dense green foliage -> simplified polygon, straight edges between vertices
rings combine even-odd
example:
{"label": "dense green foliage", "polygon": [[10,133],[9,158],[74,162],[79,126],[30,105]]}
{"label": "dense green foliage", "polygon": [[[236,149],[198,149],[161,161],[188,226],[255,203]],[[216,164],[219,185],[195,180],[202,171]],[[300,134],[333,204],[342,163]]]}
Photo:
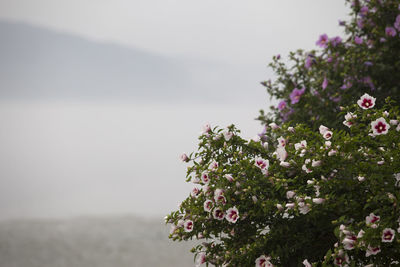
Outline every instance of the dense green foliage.
{"label": "dense green foliage", "polygon": [[240,138],[240,131],[233,126],[223,129],[206,125],[200,138],[198,150],[188,156],[184,154],[182,160],[189,163],[186,181],[194,184],[194,190],[181,204],[179,209],[166,217],[166,221],[172,224],[170,237],[175,240],[199,239],[203,242],[193,249],[197,256],[197,265],[204,263],[221,266],[400,266],[400,116],[398,104],[400,100],[400,2],[395,0],[377,1],[352,1],[352,20],[343,24],[348,36],[343,40],[338,37],[332,38],[322,35],[317,43],[323,50],[306,53],[299,51],[290,55],[291,61],[287,67],[276,55],[271,65],[278,77],[275,82],[264,82],[270,95],[282,101],[268,116],[261,112],[259,119],[266,124],[265,131],[252,141]]}

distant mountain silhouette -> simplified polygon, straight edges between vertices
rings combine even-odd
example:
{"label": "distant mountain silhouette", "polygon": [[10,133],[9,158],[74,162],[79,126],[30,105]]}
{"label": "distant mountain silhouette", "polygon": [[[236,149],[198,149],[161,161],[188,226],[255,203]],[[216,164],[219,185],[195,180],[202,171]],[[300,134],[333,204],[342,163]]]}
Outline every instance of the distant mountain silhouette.
{"label": "distant mountain silhouette", "polygon": [[205,71],[216,77],[211,67],[203,63],[196,63],[186,60],[170,58],[148,52],[113,44],[95,42],[70,34],[62,33],[22,23],[0,21],[0,99],[85,99],[128,99],[149,101],[154,100],[170,100],[181,101],[186,98],[207,98],[208,94],[217,95],[215,90],[202,88],[200,79],[195,77],[205,77],[198,72]]}

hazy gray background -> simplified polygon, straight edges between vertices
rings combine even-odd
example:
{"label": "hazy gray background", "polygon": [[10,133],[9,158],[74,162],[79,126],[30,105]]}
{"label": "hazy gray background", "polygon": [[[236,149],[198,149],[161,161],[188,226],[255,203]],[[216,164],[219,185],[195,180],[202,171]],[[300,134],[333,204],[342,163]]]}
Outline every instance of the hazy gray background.
{"label": "hazy gray background", "polygon": [[198,133],[205,122],[224,127],[234,122],[241,128],[245,137],[250,138],[262,128],[253,118],[257,116],[258,109],[269,107],[268,97],[259,82],[273,77],[266,67],[272,56],[279,53],[285,56],[290,50],[314,48],[319,35],[326,32],[331,36],[339,34],[338,19],[347,17],[344,1],[332,0],[277,1],[269,0],[236,1],[232,0],[117,0],[113,1],[99,0],[0,0],[0,219],[66,217],[84,215],[133,214],[143,216],[159,217],[174,209],[189,193],[191,186],[185,183],[185,165],[179,161],[179,154],[195,150]]}
{"label": "hazy gray background", "polygon": [[184,267],[193,265],[193,256],[188,252],[192,244],[179,244],[168,241],[168,230],[163,224],[163,216],[175,209],[190,192],[192,185],[185,183],[186,167],[179,159],[181,153],[195,150],[201,126],[206,122],[224,127],[234,123],[241,129],[245,138],[251,138],[263,128],[254,120],[260,108],[267,108],[271,103],[259,82],[274,77],[266,67],[272,56],[279,53],[285,56],[290,50],[315,48],[315,43],[321,33],[339,34],[338,19],[346,17],[347,10],[341,0],[253,0],[249,1],[223,0],[67,0],[0,0],[0,267],[102,267],[149,266]]}

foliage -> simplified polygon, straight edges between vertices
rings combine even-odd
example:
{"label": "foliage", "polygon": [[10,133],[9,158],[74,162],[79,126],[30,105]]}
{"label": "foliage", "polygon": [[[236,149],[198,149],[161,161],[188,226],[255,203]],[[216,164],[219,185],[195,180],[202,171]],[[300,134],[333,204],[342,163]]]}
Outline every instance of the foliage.
{"label": "foliage", "polygon": [[232,125],[225,129],[205,125],[199,140],[198,150],[188,156],[183,153],[182,160],[189,163],[186,181],[195,184],[192,192],[181,204],[179,209],[166,217],[166,221],[171,224],[170,239],[181,241],[195,238],[204,241],[192,250],[196,255],[198,266],[203,263],[224,266],[400,266],[400,135],[399,90],[400,82],[400,19],[399,2],[394,0],[378,1],[352,2],[352,20],[344,24],[348,36],[345,41],[338,37],[332,38],[322,35],[316,44],[324,49],[307,53],[299,51],[290,55],[292,62],[290,68],[281,62],[277,55],[271,65],[278,75],[276,82],[264,82],[270,95],[281,100],[280,105],[268,115],[261,113],[259,119],[267,125],[263,133],[249,141],[240,137],[240,131]]}
{"label": "foliage", "polygon": [[[366,92],[375,96],[381,105],[386,97],[390,96],[400,104],[400,42],[399,35],[400,29],[399,0],[371,0],[366,2],[356,1],[352,2],[351,22],[340,22],[346,33],[346,37],[342,38],[338,36],[330,38],[325,34],[321,35],[317,43],[321,50],[305,52],[301,50],[289,54],[289,63],[285,64],[279,55],[274,57],[270,65],[278,77],[275,82],[268,81],[262,82],[270,96],[281,100],[279,107],[272,107],[273,113],[268,116],[261,112],[259,120],[266,122],[274,121],[278,123],[289,120],[305,123],[314,128],[321,124],[337,128],[343,127],[336,118],[340,107],[349,105],[362,94]],[[304,88],[304,93],[297,98],[291,96],[295,90],[300,90]],[[390,29],[397,33],[393,37]]]}

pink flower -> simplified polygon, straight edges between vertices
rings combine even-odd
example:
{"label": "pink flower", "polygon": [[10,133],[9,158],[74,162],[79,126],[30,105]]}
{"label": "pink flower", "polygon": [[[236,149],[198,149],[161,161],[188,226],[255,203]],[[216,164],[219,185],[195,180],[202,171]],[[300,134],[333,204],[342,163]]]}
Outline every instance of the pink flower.
{"label": "pink flower", "polygon": [[373,133],[373,135],[377,135],[386,134],[388,133],[388,128],[389,130],[390,126],[383,117],[381,117],[376,120],[372,122],[371,121],[371,126]]}
{"label": "pink flower", "polygon": [[225,216],[225,214],[222,209],[218,208],[215,208],[213,212],[213,217],[218,220],[223,220]]}
{"label": "pink flower", "polygon": [[369,109],[374,107],[375,105],[376,98],[375,98],[371,96],[366,93],[357,101],[357,104],[363,109]]}
{"label": "pink flower", "polygon": [[230,182],[232,182],[234,178],[233,178],[231,174],[225,174],[224,177]]}
{"label": "pink flower", "polygon": [[372,228],[376,228],[377,226],[376,222],[377,224],[380,220],[380,216],[378,216],[372,213],[369,214],[371,215],[366,216],[366,222],[367,226],[370,226]]}
{"label": "pink flower", "polygon": [[342,38],[339,36],[337,36],[332,38],[331,37],[330,41],[333,47],[337,47],[336,46],[342,43]]}
{"label": "pink flower", "polygon": [[236,223],[236,222],[239,218],[239,212],[236,207],[232,207],[234,208],[229,208],[227,211],[227,213],[225,217],[227,221],[232,223]]}
{"label": "pink flower", "polygon": [[395,28],[399,31],[400,31],[400,13],[396,18],[394,25]]}
{"label": "pink flower", "polygon": [[327,48],[328,46],[329,40],[327,34],[322,34],[319,39],[316,43],[316,45],[322,48]]}
{"label": "pink flower", "polygon": [[393,229],[389,228],[385,228],[383,231],[382,236],[382,242],[392,242],[394,238],[395,234],[395,231]]}
{"label": "pink flower", "polygon": [[328,85],[328,81],[326,77],[325,76],[322,84],[322,89],[325,90]]}
{"label": "pink flower", "polygon": [[372,255],[376,255],[381,251],[379,247],[371,247],[369,244],[368,247],[366,251],[366,257],[368,257]]}
{"label": "pink flower", "polygon": [[184,162],[188,162],[189,160],[189,158],[186,153],[183,153],[180,157],[180,159]]}
{"label": "pink flower", "polygon": [[388,36],[395,37],[397,33],[395,29],[396,28],[390,27],[386,27],[385,30],[385,34]]}
{"label": "pink flower", "polygon": [[281,110],[285,109],[287,106],[287,104],[285,100],[281,100],[283,101],[280,101],[278,105],[278,109]]}
{"label": "pink flower", "polygon": [[262,170],[264,170],[268,169],[269,165],[269,161],[258,157],[258,158],[255,159],[255,166],[256,166]]}
{"label": "pink flower", "polygon": [[190,232],[192,231],[194,226],[193,221],[189,220],[187,220],[186,222],[185,220],[184,226],[183,224],[185,232]]}
{"label": "pink flower", "polygon": [[260,256],[260,257],[256,259],[255,264],[256,267],[273,267],[273,265],[270,261],[271,258],[269,257],[265,257],[267,256],[264,255]]}
{"label": "pink flower", "polygon": [[303,88],[300,90],[296,88],[294,88],[290,95],[291,103],[291,104],[295,104],[299,102],[301,95],[304,94],[305,90],[305,88]]}
{"label": "pink flower", "polygon": [[209,212],[211,212],[212,208],[213,208],[214,204],[211,200],[206,200],[203,205],[204,209],[204,211]]}
{"label": "pink flower", "polygon": [[201,179],[204,184],[208,184],[210,182],[210,178],[209,177],[208,172],[203,172],[201,176]]}
{"label": "pink flower", "polygon": [[357,36],[354,38],[354,42],[359,45],[363,43],[363,39],[361,37]]}

